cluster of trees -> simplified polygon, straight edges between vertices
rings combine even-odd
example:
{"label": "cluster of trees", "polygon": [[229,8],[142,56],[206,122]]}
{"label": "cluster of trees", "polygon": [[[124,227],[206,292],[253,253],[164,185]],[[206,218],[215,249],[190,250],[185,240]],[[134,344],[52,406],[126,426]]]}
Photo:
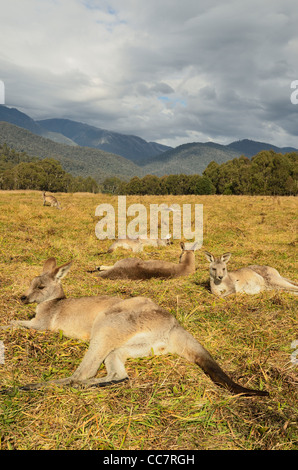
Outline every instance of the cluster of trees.
{"label": "cluster of trees", "polygon": [[243,156],[234,159],[220,165],[215,162],[211,162],[202,174],[208,177],[216,189],[216,194],[240,194],[263,195],[297,195],[298,191],[298,153],[293,152],[284,155],[271,151],[263,151],[254,156],[251,160]]}
{"label": "cluster of trees", "polygon": [[135,176],[127,183],[126,183],[115,177],[107,178],[103,183],[103,192],[127,195],[165,195],[169,194],[176,195],[199,194],[215,194],[215,188],[211,181],[208,177],[195,174],[196,175],[174,174],[176,175],[171,175],[159,177],[152,175],[147,175],[142,178]]}
{"label": "cluster of trees", "polygon": [[231,194],[239,195],[243,194],[256,195],[296,195],[298,191],[298,153],[280,154],[270,151],[263,151],[254,156],[251,160],[243,156],[234,159],[222,164],[211,162],[204,171],[202,176],[198,175],[172,175],[160,177],[149,175],[142,178],[133,177],[127,184],[115,177],[106,179],[103,184],[103,192],[118,194],[136,194],[143,195],[176,194],[180,195],[195,194]]}
{"label": "cluster of trees", "polygon": [[49,158],[41,160],[37,158],[28,156],[26,153],[22,152],[19,153],[5,145],[0,146],[0,189],[8,190],[15,189],[24,189],[41,190],[53,192],[91,192],[95,193],[99,191],[99,187],[95,180],[90,177],[84,178],[79,176],[75,177],[65,172],[60,163],[56,160]]}

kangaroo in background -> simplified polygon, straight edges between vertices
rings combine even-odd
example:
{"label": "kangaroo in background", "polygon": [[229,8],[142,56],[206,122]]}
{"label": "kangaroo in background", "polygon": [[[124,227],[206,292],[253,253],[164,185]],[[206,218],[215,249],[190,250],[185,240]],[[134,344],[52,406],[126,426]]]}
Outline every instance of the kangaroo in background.
{"label": "kangaroo in background", "polygon": [[274,268],[267,266],[252,265],[234,271],[228,272],[227,265],[232,253],[226,253],[216,258],[210,252],[205,252],[205,256],[210,263],[210,282],[211,292],[222,297],[235,293],[257,294],[264,290],[282,289],[288,292],[298,292],[298,286],[291,281],[281,276],[278,271]]}
{"label": "kangaroo in background", "polygon": [[46,193],[44,190],[42,194],[43,196],[43,204],[44,206],[48,204],[52,207],[56,207],[57,209],[61,209],[60,204],[56,198],[57,197],[55,197],[51,195],[46,195]]}
{"label": "kangaroo in background", "polygon": [[[21,386],[21,390],[31,390],[38,389],[51,384],[63,385],[72,384],[80,384],[87,387],[92,386],[104,386],[122,381],[128,378],[125,368],[125,362],[128,357],[133,358],[171,353],[176,354],[199,366],[211,379],[216,384],[227,389],[233,393],[238,394],[267,396],[268,392],[244,388],[231,380],[198,341],[180,325],[170,313],[156,304],[150,298],[138,297],[123,300],[117,297],[101,296],[74,298],[66,298],[60,281],[66,275],[70,268],[71,262],[57,267],[55,258],[49,258],[44,264],[42,274],[33,279],[28,290],[20,299],[24,304],[37,303],[36,316],[30,320],[12,321],[10,325],[2,327],[4,329],[14,327],[25,327],[43,331],[48,330],[57,332],[62,329],[63,334],[69,337],[90,341],[90,345],[80,365],[70,377]],[[102,378],[95,378],[98,368],[104,362],[108,374]],[[4,389],[1,393],[7,393],[12,389]]]}
{"label": "kangaroo in background", "polygon": [[124,239],[119,239],[113,242],[106,253],[112,253],[118,248],[122,248],[126,249],[131,250],[135,253],[138,253],[143,251],[144,246],[151,246],[155,247],[166,246],[171,244],[170,237],[164,239],[139,239],[141,238],[133,239],[128,238]]}
{"label": "kangaroo in background", "polygon": [[97,268],[97,271],[100,271],[98,275],[103,278],[116,279],[131,279],[135,280],[140,279],[148,279],[153,277],[164,278],[175,278],[192,274],[195,272],[195,255],[196,243],[191,250],[186,250],[184,242],[181,242],[180,245],[182,250],[178,264],[172,262],[160,260],[150,260],[146,261],[139,258],[125,258],[116,262],[113,266],[108,266],[102,265]]}

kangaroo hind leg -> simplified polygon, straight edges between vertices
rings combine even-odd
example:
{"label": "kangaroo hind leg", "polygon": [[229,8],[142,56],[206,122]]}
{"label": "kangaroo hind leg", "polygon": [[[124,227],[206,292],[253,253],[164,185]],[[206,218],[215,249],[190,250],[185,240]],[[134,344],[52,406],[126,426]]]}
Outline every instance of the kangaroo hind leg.
{"label": "kangaroo hind leg", "polygon": [[80,384],[87,387],[96,386],[102,387],[106,386],[126,380],[128,380],[128,375],[126,371],[124,363],[125,363],[126,356],[124,356],[118,351],[112,351],[107,357],[104,362],[107,371],[107,375],[103,377],[99,378],[90,378],[85,380],[81,380]]}
{"label": "kangaroo hind leg", "polygon": [[[79,366],[71,376],[65,378],[46,381],[44,382],[27,384],[23,386],[17,387],[21,390],[36,390],[55,385],[69,385],[76,386],[81,384],[84,385],[95,384],[96,379],[95,378],[92,384],[92,379],[96,374],[100,366],[116,346],[109,340],[110,334],[107,335],[104,328],[103,329],[102,334],[97,334],[95,338],[91,340],[89,348],[85,354]],[[120,377],[122,372],[122,379],[126,378],[121,370],[119,363],[114,363],[118,365],[114,367],[119,375],[111,373],[104,379],[106,380],[97,379],[98,381],[107,382],[115,380],[110,377]],[[7,393],[12,389],[7,389],[5,390],[1,390],[0,393]],[[113,369],[110,366],[110,371]]]}
{"label": "kangaroo hind leg", "polygon": [[[18,387],[21,390],[29,391],[30,390],[37,390],[45,388],[54,385],[62,386],[67,385],[71,385],[75,386],[80,383],[83,383],[95,375],[97,371],[104,359],[104,355],[100,356],[98,349],[91,345],[85,354],[81,363],[79,366],[71,376],[65,378],[50,380],[42,382],[36,383],[31,383]],[[10,391],[10,389],[1,391],[1,393],[6,393]]]}
{"label": "kangaroo hind leg", "polygon": [[[124,365],[127,357],[127,348],[123,347],[128,340],[134,335],[134,325],[131,325],[126,314],[120,316],[120,323],[115,329],[115,318],[111,309],[107,318],[103,321],[95,322],[89,348],[84,357],[81,363],[71,377],[72,383],[85,386],[105,386],[113,383],[120,382],[128,378]],[[107,371],[107,375],[100,378],[94,377],[102,363],[104,363]],[[114,312],[117,314],[117,305]]]}

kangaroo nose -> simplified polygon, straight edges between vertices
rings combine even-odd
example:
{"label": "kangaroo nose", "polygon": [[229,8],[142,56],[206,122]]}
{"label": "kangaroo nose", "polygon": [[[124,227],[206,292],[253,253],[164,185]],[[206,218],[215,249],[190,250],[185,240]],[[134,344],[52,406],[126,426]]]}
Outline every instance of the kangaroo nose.
{"label": "kangaroo nose", "polygon": [[223,278],[222,274],[221,276],[220,274],[218,277],[219,280],[222,280]]}
{"label": "kangaroo nose", "polygon": [[27,299],[28,298],[24,295],[20,297],[20,300],[23,302],[25,302]]}

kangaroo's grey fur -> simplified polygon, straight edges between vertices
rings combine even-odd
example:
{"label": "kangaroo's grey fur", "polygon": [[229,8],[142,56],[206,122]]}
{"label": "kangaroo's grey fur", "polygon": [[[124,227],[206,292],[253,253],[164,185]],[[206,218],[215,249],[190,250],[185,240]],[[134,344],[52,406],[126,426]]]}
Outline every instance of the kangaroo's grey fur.
{"label": "kangaroo's grey fur", "polygon": [[232,253],[225,253],[219,257],[214,257],[210,252],[205,252],[205,256],[210,263],[210,282],[211,292],[222,297],[225,296],[236,293],[257,294],[262,291],[267,290],[282,289],[283,291],[298,293],[298,286],[293,282],[281,276],[277,270],[269,266],[250,265],[250,266],[233,271],[228,272],[227,265]]}
{"label": "kangaroo's grey fur", "polygon": [[[182,327],[172,315],[148,298],[138,297],[123,300],[117,297],[102,296],[75,298],[66,298],[60,281],[67,273],[71,265],[69,262],[57,268],[55,258],[50,258],[44,264],[42,274],[34,278],[27,292],[20,298],[24,304],[37,303],[36,316],[28,321],[14,321],[9,325],[2,328],[19,327],[32,328],[38,330],[62,331],[65,336],[90,341],[90,345],[80,365],[70,377],[22,386],[20,389],[27,390],[38,389],[52,384],[63,385],[103,386],[129,378],[125,369],[125,362],[128,357],[133,358],[171,353],[176,354],[196,364],[218,385],[223,387],[236,394],[268,396],[266,391],[253,390],[245,388],[231,380],[198,341]],[[102,378],[95,378],[98,368],[104,362],[108,374]],[[5,389],[1,393],[7,393],[10,389]]]}
{"label": "kangaroo's grey fur", "polygon": [[146,261],[139,258],[126,258],[118,261],[112,266],[101,265],[96,269],[100,271],[98,275],[103,278],[114,279],[148,279],[153,277],[164,278],[174,278],[182,276],[186,276],[195,273],[195,246],[190,250],[185,250],[185,244],[181,242],[182,251],[179,259],[179,263],[175,263],[162,260],[148,260]]}
{"label": "kangaroo's grey fur", "polygon": [[46,193],[44,190],[42,194],[43,196],[43,204],[44,206],[48,204],[52,207],[56,207],[57,209],[61,209],[60,203],[58,201],[55,196],[50,195],[46,195]]}

